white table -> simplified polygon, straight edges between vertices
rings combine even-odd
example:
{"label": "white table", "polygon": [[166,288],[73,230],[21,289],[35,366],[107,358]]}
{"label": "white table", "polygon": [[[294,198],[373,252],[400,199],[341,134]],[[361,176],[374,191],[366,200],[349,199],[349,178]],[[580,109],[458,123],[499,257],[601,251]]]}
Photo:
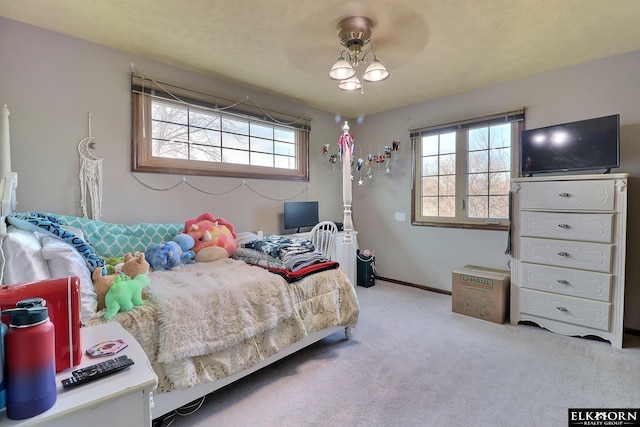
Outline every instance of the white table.
{"label": "white table", "polygon": [[57,400],[53,407],[41,414],[24,420],[9,420],[4,409],[0,414],[0,426],[35,426],[44,425],[48,427],[89,426],[93,427],[134,426],[151,426],[152,393],[157,385],[157,378],[142,348],[129,333],[115,321],[104,324],[81,329],[81,346],[85,350],[102,341],[123,339],[129,346],[110,358],[125,355],[134,360],[134,365],[119,372],[70,389],[63,389],[61,385],[62,380],[71,376],[73,370],[107,360],[107,357],[93,359],[84,354],[80,365],[60,372],[56,375],[57,391]]}

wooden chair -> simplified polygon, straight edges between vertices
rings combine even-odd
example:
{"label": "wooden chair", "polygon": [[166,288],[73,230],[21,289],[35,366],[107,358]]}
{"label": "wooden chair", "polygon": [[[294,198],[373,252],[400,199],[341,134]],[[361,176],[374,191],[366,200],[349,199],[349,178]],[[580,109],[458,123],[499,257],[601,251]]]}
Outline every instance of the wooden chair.
{"label": "wooden chair", "polygon": [[325,258],[330,259],[334,256],[335,244],[338,229],[334,222],[330,221],[323,221],[313,227],[310,233],[310,239],[314,246],[316,251],[320,252]]}

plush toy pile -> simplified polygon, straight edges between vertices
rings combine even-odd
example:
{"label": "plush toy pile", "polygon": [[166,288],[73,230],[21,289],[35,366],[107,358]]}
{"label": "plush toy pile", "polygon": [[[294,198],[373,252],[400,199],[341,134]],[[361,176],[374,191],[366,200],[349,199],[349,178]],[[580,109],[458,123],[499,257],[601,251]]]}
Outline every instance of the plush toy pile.
{"label": "plush toy pile", "polygon": [[[134,277],[140,274],[144,274],[148,273],[150,266],[142,253],[134,254],[129,253],[124,256],[124,262],[120,268],[120,273],[104,275],[102,269],[95,269],[92,274],[94,289],[97,295],[98,305],[97,309],[100,310],[106,307],[105,301],[105,297],[115,279],[120,276],[123,275],[130,277]],[[146,298],[147,294],[145,291],[142,298]]]}
{"label": "plush toy pile", "polygon": [[184,233],[193,237],[195,243],[191,250],[195,253],[195,260],[201,262],[208,262],[223,258],[227,258],[233,255],[237,247],[236,239],[237,235],[232,224],[221,218],[215,218],[211,213],[204,213],[197,218],[185,221]]}
{"label": "plush toy pile", "polygon": [[142,293],[143,289],[150,285],[150,278],[145,274],[137,274],[134,278],[124,275],[118,276],[112,283],[110,288],[105,297],[106,309],[104,317],[107,321],[120,311],[129,311],[135,306],[139,306],[143,304]]}

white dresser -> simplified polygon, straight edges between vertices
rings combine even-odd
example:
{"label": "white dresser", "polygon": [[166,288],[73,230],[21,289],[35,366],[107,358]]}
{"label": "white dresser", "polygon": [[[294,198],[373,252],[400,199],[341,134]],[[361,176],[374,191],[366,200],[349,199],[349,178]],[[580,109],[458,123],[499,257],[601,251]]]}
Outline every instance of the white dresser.
{"label": "white dresser", "polygon": [[512,324],[528,320],[557,333],[575,336],[596,336],[610,341],[613,346],[622,348],[623,335],[627,202],[627,174],[600,174],[596,175],[551,176],[512,179],[512,214],[511,229],[512,249],[511,272],[512,277],[510,319]]}

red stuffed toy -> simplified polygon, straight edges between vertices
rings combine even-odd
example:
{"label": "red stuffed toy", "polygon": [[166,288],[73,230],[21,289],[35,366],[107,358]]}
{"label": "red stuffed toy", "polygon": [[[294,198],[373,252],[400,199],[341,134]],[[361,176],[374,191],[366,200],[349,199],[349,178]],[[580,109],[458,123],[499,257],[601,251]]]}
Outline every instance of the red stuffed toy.
{"label": "red stuffed toy", "polygon": [[[227,257],[232,256],[237,247],[236,239],[237,235],[232,224],[221,218],[214,218],[212,214],[208,213],[204,213],[197,218],[192,220],[185,221],[184,233],[188,234],[194,238],[195,244],[191,250],[195,252],[196,256],[196,260],[209,261],[220,258],[221,256],[212,254],[217,253],[212,249],[219,248],[223,248],[226,252]],[[210,250],[201,251],[207,248],[213,248]]]}

